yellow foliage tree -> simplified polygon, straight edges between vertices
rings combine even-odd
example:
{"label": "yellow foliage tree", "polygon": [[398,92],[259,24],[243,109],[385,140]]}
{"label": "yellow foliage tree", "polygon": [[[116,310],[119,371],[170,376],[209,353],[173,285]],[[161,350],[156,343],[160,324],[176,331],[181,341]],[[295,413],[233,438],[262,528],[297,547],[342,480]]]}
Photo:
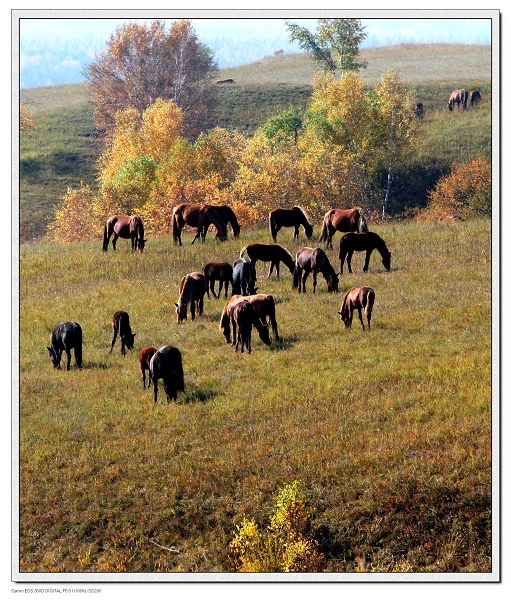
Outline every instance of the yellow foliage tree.
{"label": "yellow foliage tree", "polygon": [[89,187],[82,184],[79,189],[68,188],[67,192],[62,198],[55,211],[55,217],[53,222],[49,224],[48,229],[49,236],[58,242],[67,243],[83,240],[96,239],[102,235],[105,216],[102,210],[102,206]]}

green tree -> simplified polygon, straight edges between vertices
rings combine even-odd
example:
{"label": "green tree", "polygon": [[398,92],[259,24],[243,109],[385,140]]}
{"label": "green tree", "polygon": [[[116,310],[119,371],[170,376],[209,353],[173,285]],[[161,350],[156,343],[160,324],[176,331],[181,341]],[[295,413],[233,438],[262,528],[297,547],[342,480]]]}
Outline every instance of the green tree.
{"label": "green tree", "polygon": [[330,71],[357,71],[361,68],[366,68],[367,62],[357,60],[359,53],[359,47],[361,43],[367,36],[359,19],[318,19],[317,32],[313,33],[296,23],[285,22],[290,34],[289,41],[297,41],[302,49],[311,54],[313,60],[319,63],[322,69]]}

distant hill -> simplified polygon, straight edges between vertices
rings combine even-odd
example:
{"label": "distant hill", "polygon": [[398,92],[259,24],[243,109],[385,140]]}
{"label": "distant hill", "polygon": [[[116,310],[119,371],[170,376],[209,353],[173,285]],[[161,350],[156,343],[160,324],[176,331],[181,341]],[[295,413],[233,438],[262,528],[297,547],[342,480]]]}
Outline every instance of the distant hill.
{"label": "distant hill", "polygon": [[[402,192],[404,206],[424,202],[426,191],[455,159],[482,154],[489,157],[491,146],[491,52],[489,46],[405,45],[363,49],[361,55],[369,64],[362,74],[370,86],[375,84],[386,68],[395,67],[426,106],[422,146],[414,159],[416,163],[407,179],[407,190]],[[102,148],[102,139],[97,137],[92,116],[92,110],[85,84],[21,89],[20,99],[29,106],[38,126],[29,136],[24,135],[20,141],[20,240],[29,240],[45,234],[47,224],[52,218],[54,206],[70,186],[78,186],[82,181],[94,188],[96,184],[96,160]],[[250,134],[276,112],[292,105],[304,108],[310,96],[315,66],[306,54],[278,54],[245,66],[220,70],[218,78],[234,78],[235,84],[217,85],[218,101],[212,115],[205,124],[205,129],[220,126]],[[485,101],[478,111],[469,111],[460,119],[446,111],[446,104],[451,90],[458,87],[479,88]]]}

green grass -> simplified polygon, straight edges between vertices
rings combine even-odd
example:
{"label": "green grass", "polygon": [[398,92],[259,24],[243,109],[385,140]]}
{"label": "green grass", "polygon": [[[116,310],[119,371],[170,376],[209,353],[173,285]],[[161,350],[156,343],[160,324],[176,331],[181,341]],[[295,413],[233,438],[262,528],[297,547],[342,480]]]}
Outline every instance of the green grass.
{"label": "green grass", "polygon": [[[236,353],[226,344],[217,326],[224,300],[206,299],[203,317],[177,326],[174,309],[180,277],[210,260],[235,260],[241,247],[254,240],[270,242],[269,231],[243,231],[239,240],[190,246],[190,236],[179,249],[169,238],[150,238],[143,255],[133,255],[120,240],[117,253],[101,253],[101,241],[60,246],[44,241],[21,245],[20,272],[20,571],[216,572],[233,570],[227,547],[243,515],[262,523],[269,516],[278,489],[296,479],[302,482],[314,508],[312,531],[325,555],[327,571],[487,571],[491,569],[491,261],[489,220],[449,225],[405,223],[371,227],[385,239],[392,253],[393,271],[384,272],[378,254],[372,255],[369,273],[362,274],[363,256],[353,257],[354,274],[341,276],[340,291],[362,284],[372,285],[377,293],[371,332],[363,332],[355,316],[352,331],[344,330],[337,314],[343,295],[328,295],[320,277],[317,294],[292,291],[290,273],[266,279],[267,265],[258,264],[259,291],[275,294],[281,343],[266,347],[254,336],[251,355]],[[119,343],[109,355],[111,314],[120,308],[129,312],[137,346],[173,344],[182,350],[186,389],[176,403],[166,404],[160,382],[160,402],[154,406],[152,391],[143,390],[135,350],[122,359]],[[45,348],[53,325],[64,318],[79,321],[84,331],[84,369],[53,370]],[[279,241],[293,253],[306,241],[293,242],[289,229],[279,233]],[[335,268],[339,260],[330,252]]]}

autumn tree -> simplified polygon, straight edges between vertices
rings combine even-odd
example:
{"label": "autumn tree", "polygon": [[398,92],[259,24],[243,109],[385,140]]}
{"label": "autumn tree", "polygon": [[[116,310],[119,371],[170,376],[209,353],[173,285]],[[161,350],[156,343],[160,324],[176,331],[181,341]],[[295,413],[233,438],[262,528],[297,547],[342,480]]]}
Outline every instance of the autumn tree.
{"label": "autumn tree", "polygon": [[197,135],[201,129],[201,124],[213,101],[213,88],[211,78],[217,68],[212,51],[199,40],[189,20],[183,20],[172,23],[170,30],[166,31],[164,21],[156,20],[149,25],[132,23],[117,28],[108,41],[106,49],[97,54],[95,60],[86,69],[84,74],[92,89],[96,122],[97,126],[111,132],[115,125],[115,113],[132,107],[140,114],[158,98],[172,100],[183,110],[185,131],[189,135]]}
{"label": "autumn tree", "polygon": [[20,103],[19,112],[19,125],[20,131],[28,132],[35,128],[36,124],[28,108],[25,103]]}
{"label": "autumn tree", "polygon": [[322,69],[333,72],[357,71],[361,68],[366,68],[367,62],[358,60],[360,45],[367,36],[359,19],[318,19],[316,34],[295,23],[285,22],[290,34],[289,41],[297,41],[301,49],[310,54],[313,60],[319,64]]}

